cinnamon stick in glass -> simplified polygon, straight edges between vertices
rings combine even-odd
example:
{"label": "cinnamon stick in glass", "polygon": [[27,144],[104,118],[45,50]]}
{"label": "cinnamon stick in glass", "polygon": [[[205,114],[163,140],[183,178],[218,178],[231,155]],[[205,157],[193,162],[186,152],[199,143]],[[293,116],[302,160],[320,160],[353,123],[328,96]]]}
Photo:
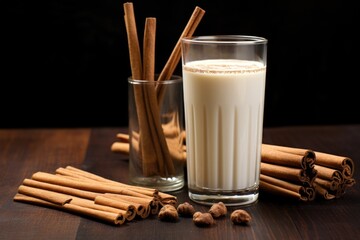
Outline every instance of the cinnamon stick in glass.
{"label": "cinnamon stick in glass", "polygon": [[[191,37],[195,31],[205,13],[205,11],[201,8],[197,6],[196,6],[188,22],[178,40],[170,56],[163,69],[158,77],[157,81],[167,80],[170,79],[174,72],[180,60],[181,56],[181,39],[184,37]],[[158,85],[156,89],[157,93],[159,105],[161,105],[162,100],[162,96],[164,89],[160,86],[162,85]]]}
{"label": "cinnamon stick in glass", "polygon": [[164,67],[157,80],[158,81],[167,80],[171,78],[176,67],[180,60],[181,54],[181,39],[184,37],[188,37],[192,36],[200,22],[205,13],[205,11],[201,8],[197,6],[196,6],[188,22],[178,40],[169,58]]}
{"label": "cinnamon stick in glass", "polygon": [[[141,155],[142,153],[141,159],[146,159],[146,164],[154,168],[146,168],[146,175],[158,174],[158,171],[156,167],[155,169],[157,161],[156,159],[157,155],[153,154],[153,149],[155,149],[154,142],[150,132],[150,127],[148,119],[145,99],[143,90],[141,86],[137,85],[138,86],[134,86],[134,92],[136,105],[136,109],[139,121],[139,127],[141,131]],[[126,27],[131,68],[132,76],[133,79],[141,80],[143,76],[142,69],[142,65],[141,54],[137,32],[134,10],[132,2],[127,2],[123,4],[124,10],[124,18]]]}
{"label": "cinnamon stick in glass", "polygon": [[[164,135],[160,120],[160,109],[157,103],[157,98],[155,90],[155,84],[151,84],[155,78],[155,46],[156,18],[146,18],[144,35],[143,60],[143,79],[151,82],[148,84],[144,84],[143,86],[146,109],[149,123],[150,131],[154,141],[154,150],[157,156],[157,160],[155,167],[158,167],[158,174],[163,177],[168,177],[175,174],[175,170]],[[148,166],[151,170],[153,162],[149,162],[148,164],[147,159],[143,159],[143,171],[145,176],[151,176],[151,174],[147,174]]]}

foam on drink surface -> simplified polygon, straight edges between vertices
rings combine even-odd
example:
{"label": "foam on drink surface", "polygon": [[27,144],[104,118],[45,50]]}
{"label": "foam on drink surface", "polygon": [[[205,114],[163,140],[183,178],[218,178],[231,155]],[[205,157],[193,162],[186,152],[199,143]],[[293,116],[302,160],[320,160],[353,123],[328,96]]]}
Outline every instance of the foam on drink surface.
{"label": "foam on drink surface", "polygon": [[184,67],[184,70],[188,71],[201,73],[218,74],[242,74],[254,72],[265,71],[265,67],[262,63],[254,61],[237,60],[227,59],[217,59],[213,60],[205,60],[188,62]]}
{"label": "foam on drink surface", "polygon": [[189,188],[193,188],[213,190],[229,190],[251,188],[258,185],[260,165],[265,82],[266,66],[259,62],[253,61],[216,59],[188,62],[183,68],[183,74],[186,128],[187,134],[187,146],[188,176]]}

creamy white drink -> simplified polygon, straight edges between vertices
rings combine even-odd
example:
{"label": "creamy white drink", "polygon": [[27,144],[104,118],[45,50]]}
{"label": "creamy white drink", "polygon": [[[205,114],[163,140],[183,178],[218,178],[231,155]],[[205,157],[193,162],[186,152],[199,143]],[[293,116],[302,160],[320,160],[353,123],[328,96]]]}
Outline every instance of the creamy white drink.
{"label": "creamy white drink", "polygon": [[188,184],[190,193],[219,190],[233,192],[257,189],[259,184],[259,178],[263,121],[264,99],[266,68],[262,62],[225,59],[191,61],[183,65],[183,77],[185,110],[187,157]]}

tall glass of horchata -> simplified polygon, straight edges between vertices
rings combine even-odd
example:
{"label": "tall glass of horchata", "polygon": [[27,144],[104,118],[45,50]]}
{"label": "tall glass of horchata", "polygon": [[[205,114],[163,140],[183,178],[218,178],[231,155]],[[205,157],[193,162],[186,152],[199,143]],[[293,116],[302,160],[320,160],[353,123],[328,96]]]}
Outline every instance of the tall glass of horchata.
{"label": "tall glass of horchata", "polygon": [[266,71],[267,45],[267,39],[261,37],[236,35],[227,35],[225,36],[201,36],[182,39],[182,64],[185,119],[187,158],[187,176],[189,196],[193,201],[209,205],[221,201],[229,206],[244,205],[256,202],[258,198],[264,106]]}

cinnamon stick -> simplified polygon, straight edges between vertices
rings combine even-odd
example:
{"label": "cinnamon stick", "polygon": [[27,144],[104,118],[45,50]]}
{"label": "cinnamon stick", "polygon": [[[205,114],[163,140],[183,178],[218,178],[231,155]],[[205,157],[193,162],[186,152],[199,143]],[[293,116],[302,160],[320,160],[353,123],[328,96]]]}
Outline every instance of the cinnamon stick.
{"label": "cinnamon stick", "polygon": [[155,73],[155,46],[156,18],[146,18],[144,35],[143,48],[143,79],[151,82],[143,84],[144,99],[147,118],[149,128],[153,141],[156,160],[155,162],[150,159],[146,158],[142,158],[142,164],[144,176],[152,176],[154,171],[161,176],[166,176],[165,161],[169,160],[169,156],[167,155],[168,151],[166,149],[167,147],[164,143],[163,139],[163,134],[159,128],[160,124],[160,111],[157,102],[155,91],[155,85],[151,84],[152,81],[154,81]]}
{"label": "cinnamon stick", "polygon": [[[339,170],[342,174],[343,179],[351,179],[354,173],[354,163],[352,159],[348,157],[341,156],[317,151],[314,151],[314,152],[316,156],[316,164],[319,165],[330,168]],[[274,149],[276,149],[280,151],[291,153],[302,155],[308,150],[306,149],[290,147],[273,145],[267,145],[270,147]]]}
{"label": "cinnamon stick", "polygon": [[342,174],[339,170],[333,169],[326,167],[321,166],[316,164],[315,167],[318,173],[318,177],[323,179],[327,179],[328,180],[333,181],[338,184],[342,184],[344,179]]}
{"label": "cinnamon stick", "polygon": [[145,21],[144,39],[143,42],[143,75],[141,79],[147,80],[154,81],[155,73],[155,50],[156,28],[156,18],[151,17],[147,17]]}
{"label": "cinnamon stick", "polygon": [[93,200],[100,193],[95,193],[90,191],[80,190],[75,188],[67,187],[55,184],[51,184],[46,182],[37,181],[33,179],[24,179],[22,185],[23,185],[35,188],[42,189],[54,192],[62,193],[68,195],[79,197],[84,199],[88,199]]}
{"label": "cinnamon stick", "polygon": [[113,143],[112,143],[111,147],[111,151],[126,154],[128,155],[129,153],[129,147],[130,147],[128,143],[119,142],[115,142]]}
{"label": "cinnamon stick", "polygon": [[335,197],[335,195],[331,194],[327,189],[316,182],[314,182],[313,186],[314,186],[316,193],[316,194],[321,196],[325,199],[327,200],[334,199]]}
{"label": "cinnamon stick", "polygon": [[103,221],[116,225],[120,225],[124,223],[125,221],[125,217],[121,214],[110,212],[84,207],[69,203],[62,205],[55,204],[51,202],[46,201],[42,199],[30,196],[17,193],[14,197],[14,201],[30,203],[31,204],[35,204],[41,206],[49,207],[73,213],[90,217]]}
{"label": "cinnamon stick", "polygon": [[128,221],[130,221],[134,219],[136,215],[136,210],[134,205],[129,203],[127,203],[120,201],[115,200],[111,198],[109,198],[104,195],[98,195],[95,199],[94,201],[96,205],[97,204],[107,206],[114,208],[120,209],[125,211],[126,212],[125,217]]}
{"label": "cinnamon stick", "polygon": [[260,174],[260,189],[273,193],[281,195],[298,199],[304,201],[310,201],[314,200],[315,196],[315,189],[312,187],[306,187],[286,181],[282,180],[262,174]]}
{"label": "cinnamon stick", "polygon": [[116,225],[120,225],[124,223],[126,219],[125,218],[122,214],[119,214],[111,212],[105,211],[89,208],[84,207],[69,203],[63,206],[64,209],[70,212],[77,213],[75,214],[80,214],[91,217],[108,222]]}
{"label": "cinnamon stick", "polygon": [[339,170],[341,172],[344,179],[351,179],[353,176],[355,168],[354,162],[351,158],[337,155],[320,152],[316,151],[316,164],[319,165]]}
{"label": "cinnamon stick", "polygon": [[52,174],[43,172],[37,172],[33,174],[31,179],[24,179],[23,184],[19,186],[17,194],[14,197],[14,201],[20,201],[63,210],[88,216],[116,224],[122,224],[126,220],[131,221],[138,215],[143,218],[148,217],[150,213],[157,214],[159,210],[160,199],[166,198],[170,199],[176,203],[176,197],[170,194],[161,193],[160,195],[158,190],[154,189],[129,185],[111,180],[100,176],[68,165],[65,169],[61,167],[56,170],[56,174]]}
{"label": "cinnamon stick", "polygon": [[[186,161],[186,145],[184,145],[185,139],[185,134],[184,130],[177,135],[175,134],[176,130],[175,129],[171,129],[166,131],[165,133],[165,140],[166,140],[170,155],[173,161],[174,160],[185,163]],[[114,152],[129,155],[130,149],[130,144],[126,142],[119,142],[117,141],[112,143],[111,147],[111,151]],[[138,147],[139,143],[136,139],[132,139],[132,146],[135,147],[134,151],[139,151]]]}
{"label": "cinnamon stick", "polygon": [[[131,190],[140,194],[142,194],[142,197],[147,198],[151,198],[156,197],[159,191],[156,189],[145,187],[135,186],[108,179],[92,173],[76,168],[72,166],[67,166],[66,169],[71,171],[66,173],[68,174],[75,177],[79,177],[81,176],[87,178],[85,179],[93,180],[97,182],[103,183],[115,186],[123,187]],[[56,169],[57,174],[58,173],[65,173],[62,171],[58,171],[62,169],[63,168],[60,168]]]}
{"label": "cinnamon stick", "polygon": [[200,22],[205,13],[205,11],[201,8],[200,7],[196,6],[188,22],[178,40],[169,58],[164,67],[157,80],[159,81],[166,80],[170,79],[180,59],[181,55],[181,39],[184,37],[188,37],[192,36]]}
{"label": "cinnamon stick", "polygon": [[146,199],[135,197],[130,196],[107,193],[106,192],[105,197],[106,197],[126,203],[130,203],[134,206],[136,210],[136,214],[142,218],[145,218],[149,216],[151,209],[151,202],[154,200],[150,199]]}
{"label": "cinnamon stick", "polygon": [[123,194],[127,195],[143,197],[145,195],[140,193],[139,193],[121,186],[114,186],[107,184],[103,184],[95,182],[85,181],[75,181],[71,179],[59,175],[55,175],[43,172],[37,172],[32,175],[32,179],[49,183],[56,184],[64,186],[76,188],[82,190],[86,190],[99,193],[107,193],[105,192]]}
{"label": "cinnamon stick", "polygon": [[117,133],[116,136],[116,138],[122,142],[126,142],[129,143],[129,135],[125,133]]}
{"label": "cinnamon stick", "polygon": [[131,213],[123,209],[117,208],[116,208],[109,206],[97,204],[92,200],[91,200],[75,197],[74,196],[70,202],[72,204],[84,207],[98,210],[120,214],[126,218]]}
{"label": "cinnamon stick", "polygon": [[[150,127],[147,114],[146,113],[147,109],[142,86],[138,85],[134,85],[134,96],[135,100],[136,108],[139,124],[139,128],[141,131],[141,142],[142,140],[141,149],[142,154],[141,159],[146,159],[146,163],[150,167],[145,167],[146,171],[146,176],[151,175],[155,175],[159,172],[156,167],[157,160],[156,159],[157,156],[153,154],[153,149],[155,148],[153,139],[150,132]],[[124,8],[124,16],[128,40],[129,53],[131,66],[132,75],[132,79],[140,80],[143,77],[142,72],[142,65],[139,42],[138,40],[136,24],[134,10],[132,2],[128,2],[123,4]]]}
{"label": "cinnamon stick", "polygon": [[[188,22],[178,40],[170,56],[163,69],[158,77],[157,81],[169,80],[173,74],[180,60],[181,56],[181,39],[184,37],[191,37],[195,31],[205,13],[205,11],[201,8],[197,6],[196,6]],[[163,85],[157,85],[156,92],[157,90],[158,102],[160,106],[161,106],[163,91],[164,91],[163,87],[160,87]]]}
{"label": "cinnamon stick", "polygon": [[310,174],[304,170],[299,168],[295,168],[283,166],[261,162],[260,169],[262,174],[274,177],[280,179],[300,184],[304,184],[307,186],[311,186],[316,176],[316,171],[314,171]]}
{"label": "cinnamon stick", "polygon": [[51,191],[31,187],[23,185],[20,185],[18,189],[18,193],[40,199],[58,205],[63,205],[70,202],[72,199],[72,197],[68,195]]}
{"label": "cinnamon stick", "polygon": [[134,79],[141,79],[142,77],[142,68],[141,53],[138,38],[136,23],[136,21],[134,13],[133,3],[131,2],[127,2],[123,4],[124,10],[124,17],[127,34],[128,42],[129,54],[131,67],[132,77]]}
{"label": "cinnamon stick", "polygon": [[291,149],[278,146],[266,144],[262,144],[261,161],[270,163],[280,165],[305,169],[310,169],[314,167],[315,161],[315,155],[314,151],[310,150],[305,150]]}

